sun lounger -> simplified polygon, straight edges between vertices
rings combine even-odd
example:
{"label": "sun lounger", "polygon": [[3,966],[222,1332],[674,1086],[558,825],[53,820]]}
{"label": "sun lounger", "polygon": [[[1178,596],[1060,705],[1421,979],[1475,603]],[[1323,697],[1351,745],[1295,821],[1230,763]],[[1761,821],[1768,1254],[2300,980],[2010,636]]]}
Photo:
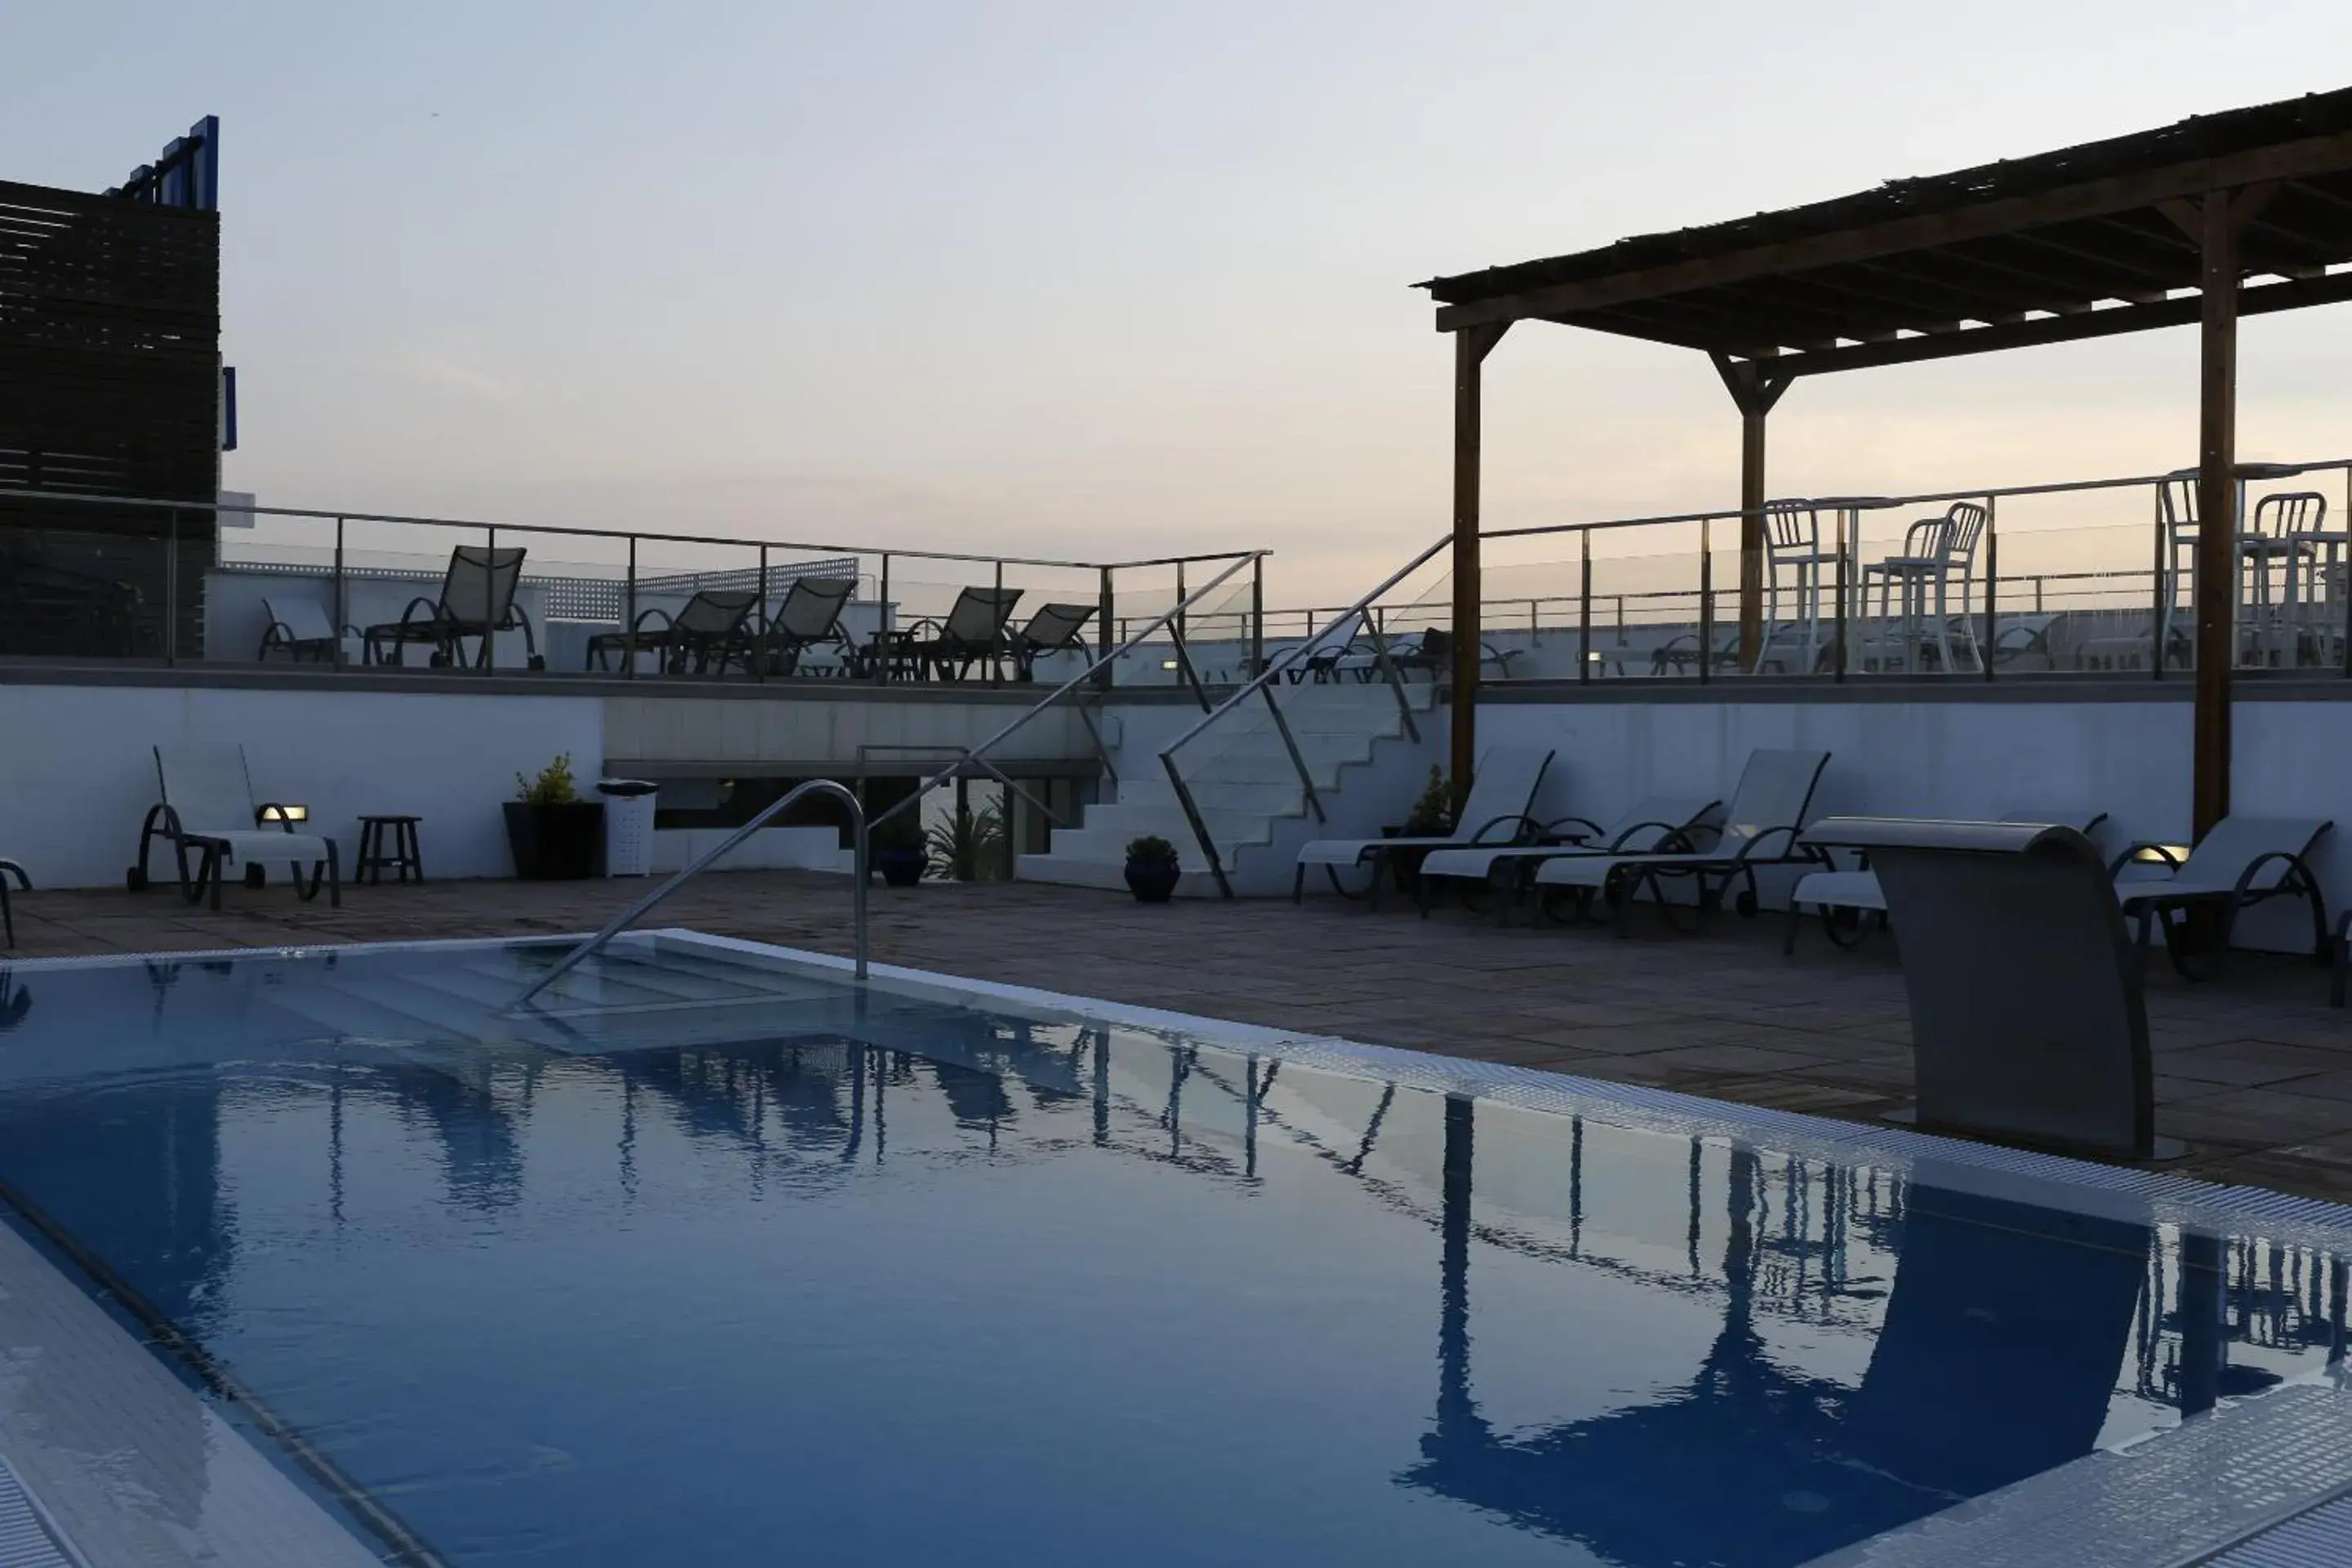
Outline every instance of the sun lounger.
{"label": "sun lounger", "polygon": [[[2236,920],[2242,910],[2282,897],[2305,899],[2312,913],[2315,958],[2326,963],[2329,946],[2323,895],[2308,861],[2315,845],[2333,826],[2328,820],[2231,815],[2214,826],[2182,861],[2169,847],[2150,843],[2134,844],[2111,864],[2117,900],[2126,916],[2137,920],[2143,960],[2154,925],[2161,921],[2175,969],[2186,978],[2200,978],[2194,947],[2185,928],[2192,909],[2215,910],[2214,952],[2226,952]],[[2151,856],[2169,868],[2168,874],[2126,879],[2124,870]]]}
{"label": "sun lounger", "polygon": [[803,673],[801,661],[811,649],[830,644],[840,649],[840,664],[814,668],[806,673],[841,673],[856,652],[840,626],[841,617],[857,585],[854,578],[803,577],[794,579],[766,631],[764,642],[767,674],[786,676]]}
{"label": "sun lounger", "polygon": [[640,612],[629,631],[600,633],[589,637],[583,669],[603,669],[610,654],[654,653],[657,667],[672,673],[724,671],[729,663],[748,658],[749,637],[744,625],[760,598],[756,589],[697,591],[675,615],[653,605]]}
{"label": "sun lounger", "polygon": [[5,945],[13,947],[15,943],[12,910],[9,901],[8,879],[12,876],[16,879],[22,890],[32,890],[29,877],[21,865],[11,859],[0,858],[0,939],[5,939]]}
{"label": "sun lounger", "polygon": [[[1864,864],[1860,869],[1816,871],[1801,879],[1792,889],[1783,946],[1784,954],[1793,954],[1798,929],[1808,908],[1819,910],[1825,933],[1833,945],[1850,951],[1862,945],[1867,922],[1864,917],[1875,915],[1878,927],[1885,930],[1886,905],[1876,874]],[[1997,820],[2005,825],[2043,825],[2070,826],[2087,837],[2106,818],[2106,814],[2078,811],[2043,812],[2008,812]],[[1853,915],[1850,932],[1840,924],[1844,913]]]}
{"label": "sun lounger", "polygon": [[1619,934],[1627,934],[1634,899],[1646,887],[1671,922],[1673,905],[1666,896],[1666,883],[1687,879],[1693,886],[1698,921],[1703,921],[1734,884],[1744,884],[1736,902],[1742,914],[1753,914],[1757,906],[1756,868],[1768,866],[1823,863],[1823,853],[1799,841],[1803,820],[1829,756],[1827,752],[1760,749],[1751,752],[1716,843],[1706,850],[1556,858],[1538,866],[1533,883],[1548,903],[1565,896],[1588,911],[1595,902],[1615,910]]}
{"label": "sun lounger", "polygon": [[1035,659],[1048,653],[1086,650],[1082,634],[1097,611],[1097,605],[1050,602],[1040,608],[1023,627],[1011,634],[1011,649],[1015,664],[1015,679],[1024,681],[1034,681]]}
{"label": "sun lounger", "polygon": [[1003,660],[1012,652],[1006,626],[1022,595],[1021,589],[963,588],[944,621],[921,620],[908,627],[879,632],[863,653],[859,674],[883,673],[887,678],[948,680],[967,678],[976,666],[987,662],[1001,678]]}
{"label": "sun lounger", "polygon": [[1499,746],[1490,749],[1482,759],[1454,834],[1439,837],[1312,841],[1301,847],[1294,878],[1294,903],[1302,901],[1305,880],[1309,868],[1322,867],[1335,891],[1346,893],[1339,876],[1340,869],[1369,866],[1372,869],[1368,893],[1376,905],[1381,869],[1396,850],[1439,850],[1522,842],[1539,827],[1528,814],[1555,753],[1551,749]]}
{"label": "sun lounger", "polygon": [[326,610],[311,599],[289,597],[262,599],[264,613],[270,617],[256,657],[263,662],[279,651],[294,661],[333,662],[344,634],[357,636],[356,628],[345,626],[339,634]]}
{"label": "sun lounger", "polygon": [[1662,796],[1643,800],[1628,814],[1605,826],[1580,817],[1565,817],[1543,825],[1535,842],[1437,850],[1424,858],[1420,868],[1418,898],[1425,915],[1437,881],[1463,882],[1466,902],[1470,887],[1496,887],[1507,879],[1515,894],[1524,893],[1527,879],[1545,860],[1565,857],[1687,850],[1696,847],[1692,837],[1720,806],[1720,800]]}
{"label": "sun lounger", "polygon": [[[140,837],[137,859],[126,879],[134,892],[148,885],[150,849],[159,837],[173,846],[182,895],[192,904],[209,896],[210,907],[218,910],[223,870],[233,860],[257,868],[275,859],[289,863],[297,895],[308,902],[325,883],[331,904],[340,908],[340,871],[337,847],[331,837],[295,832],[283,808],[273,803],[255,804],[243,748],[236,743],[154,748],[160,800],[147,814]],[[274,817],[279,826],[274,830],[261,825]],[[304,868],[311,872],[306,888]]]}
{"label": "sun lounger", "polygon": [[492,637],[499,631],[520,629],[524,635],[530,668],[544,668],[531,627],[515,602],[525,549],[460,546],[454,549],[438,598],[414,597],[398,621],[370,626],[363,634],[368,664],[397,663],[404,647],[415,643],[432,647],[432,664],[446,667],[465,664],[463,643],[468,637],[478,640],[478,664],[488,665]]}

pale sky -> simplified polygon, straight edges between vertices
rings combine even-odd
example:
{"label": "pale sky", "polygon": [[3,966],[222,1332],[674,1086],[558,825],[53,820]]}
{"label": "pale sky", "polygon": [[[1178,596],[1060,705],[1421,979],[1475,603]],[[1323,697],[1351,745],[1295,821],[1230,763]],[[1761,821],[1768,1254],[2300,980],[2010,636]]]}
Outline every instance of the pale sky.
{"label": "pale sky", "polygon": [[[1451,354],[1414,280],[1822,197],[2352,81],[2352,8],[2336,0],[1906,5],[1291,4],[564,3],[12,4],[0,10],[0,44],[18,65],[0,102],[0,177],[98,190],[205,112],[223,117],[224,348],[243,376],[243,441],[226,481],[272,502],[1106,558],[1249,544],[1276,549],[1272,599],[1349,595],[1447,527]],[[1776,492],[1887,491],[2149,471],[2194,461],[2194,330],[1801,382],[1773,416]],[[1702,355],[1541,324],[1519,326],[1489,361],[1486,515],[1496,525],[1698,508],[1737,498],[1737,417]],[[2243,331],[2242,450],[2250,458],[2352,453],[2352,305],[2251,321]]]}

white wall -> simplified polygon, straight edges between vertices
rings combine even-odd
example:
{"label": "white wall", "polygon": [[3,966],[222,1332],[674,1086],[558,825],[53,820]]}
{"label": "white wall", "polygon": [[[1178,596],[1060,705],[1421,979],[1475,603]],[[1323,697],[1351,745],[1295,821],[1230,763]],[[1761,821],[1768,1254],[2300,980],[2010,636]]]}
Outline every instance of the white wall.
{"label": "white wall", "polygon": [[139,823],[156,797],[153,745],[218,741],[243,742],[257,796],[308,804],[315,828],[340,841],[347,869],[356,850],[360,811],[416,813],[427,874],[439,878],[510,876],[500,805],[514,795],[517,772],[533,772],[567,752],[583,778],[593,778],[604,757],[603,703],[596,698],[142,688],[0,686],[0,855],[22,860],[38,886],[120,886],[135,852]]}
{"label": "white wall", "polygon": [[[1548,743],[1559,751],[1540,798],[1539,817],[1575,813],[1606,822],[1652,794],[1730,794],[1748,752],[1754,747],[1804,747],[1832,753],[1812,813],[1990,818],[2021,810],[2088,809],[2110,814],[2100,842],[2116,848],[2132,840],[2186,841],[2190,808],[2190,706],[2185,701],[1990,702],[1485,703],[1478,711],[1479,743]],[[2236,707],[2233,808],[2246,814],[2336,818],[2341,828],[2322,840],[2316,865],[2333,911],[2352,899],[2352,701],[2242,701]],[[2241,928],[2242,943],[2290,949],[2310,944],[2308,917],[2294,907],[2260,910]]]}

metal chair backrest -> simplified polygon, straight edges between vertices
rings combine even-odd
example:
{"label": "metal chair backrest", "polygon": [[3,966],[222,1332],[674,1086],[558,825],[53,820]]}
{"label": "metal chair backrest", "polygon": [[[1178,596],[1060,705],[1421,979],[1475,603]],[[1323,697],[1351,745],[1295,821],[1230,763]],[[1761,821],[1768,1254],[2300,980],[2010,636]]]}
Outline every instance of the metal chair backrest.
{"label": "metal chair backrest", "polygon": [[[2318,838],[2332,827],[2330,820],[2254,816],[2232,813],[2215,825],[2194,847],[2178,875],[2200,880],[2233,882],[2264,855],[2289,855],[2307,858]],[[2284,860],[2271,860],[2250,886],[2263,889],[2275,885],[2289,870]]]}
{"label": "metal chair backrest", "polygon": [[1958,501],[1951,504],[1941,521],[1945,527],[1937,552],[1947,563],[1971,564],[1974,552],[1989,521],[1989,510],[1981,504],[1970,501]]}
{"label": "metal chair backrest", "polygon": [[439,600],[443,617],[472,625],[499,626],[507,620],[517,588],[526,549],[518,547],[494,549],[483,546],[458,546],[454,549]]}
{"label": "metal chair backrest", "polygon": [[1021,639],[1032,651],[1049,651],[1081,647],[1080,633],[1096,614],[1097,605],[1066,603],[1048,603],[1041,607],[1021,631]]}
{"label": "metal chair backrest", "polygon": [[2325,496],[2315,491],[2275,493],[2263,497],[2255,505],[2252,532],[2274,539],[2318,531],[2325,528],[2327,503]]}
{"label": "metal chair backrest", "polygon": [[1496,745],[1482,756],[1470,791],[1456,823],[1456,837],[1478,836],[1494,825],[1497,833],[1508,827],[1507,837],[1516,837],[1531,807],[1543,778],[1555,754],[1554,750]]}
{"label": "metal chair backrest", "polygon": [[945,640],[971,644],[990,644],[1002,636],[1021,596],[1022,590],[968,587],[961,590],[944,624],[942,634]]}
{"label": "metal chair backrest", "polygon": [[199,836],[254,831],[255,808],[246,760],[240,744],[213,742],[154,747],[160,799],[173,809],[184,832]]}
{"label": "metal chair backrest", "polygon": [[672,621],[672,629],[700,637],[725,636],[739,627],[759,598],[756,590],[699,590],[681,608]]}
{"label": "metal chair backrest", "polygon": [[1948,528],[1948,518],[1939,516],[1916,520],[1906,528],[1902,556],[1908,560],[1940,560],[1944,558]]}
{"label": "metal chair backrest", "polygon": [[817,641],[834,634],[843,610],[856,587],[855,579],[803,577],[793,581],[772,626],[778,636],[797,641]]}
{"label": "metal chair backrest", "polygon": [[1820,536],[1818,510],[1811,501],[1799,499],[1785,499],[1765,502],[1764,520],[1768,550],[1773,552],[1788,551],[1819,552]]}
{"label": "metal chair backrest", "polygon": [[2193,534],[2198,525],[2197,509],[2199,475],[2196,469],[2176,470],[2161,482],[2158,492],[2160,511],[2167,531],[2173,536]]}
{"label": "metal chair backrest", "polygon": [[1829,760],[1829,752],[1760,748],[1751,752],[1728,809],[1717,849],[1726,853],[1773,828],[1801,826],[1821,775]]}
{"label": "metal chair backrest", "polygon": [[273,624],[282,626],[292,640],[301,643],[335,641],[337,634],[324,608],[308,598],[287,599],[281,603],[264,596],[261,605]]}

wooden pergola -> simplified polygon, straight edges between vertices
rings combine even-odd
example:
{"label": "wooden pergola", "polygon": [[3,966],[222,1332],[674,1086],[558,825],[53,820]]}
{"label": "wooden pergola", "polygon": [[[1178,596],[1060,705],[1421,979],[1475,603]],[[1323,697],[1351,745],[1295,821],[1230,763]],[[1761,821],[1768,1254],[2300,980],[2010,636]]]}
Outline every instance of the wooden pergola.
{"label": "wooden pergola", "polygon": [[[2236,328],[2240,316],[2352,300],[2352,89],[2185,121],[2167,128],[1880,187],[1859,195],[1698,228],[1633,237],[1598,249],[1430,279],[1438,329],[1455,342],[1452,773],[1460,791],[1475,768],[1480,637],[1480,386],[1482,363],[1515,321],[1541,320],[1698,350],[1709,355],[1742,416],[1742,466],[1738,628],[1743,664],[1753,663],[1761,631],[1767,416],[1798,377],[2074,341],[2198,321],[2202,331],[2198,517],[2234,517]],[[2197,535],[2193,827],[2200,837],[2229,809],[2235,528],[2203,525]]]}

